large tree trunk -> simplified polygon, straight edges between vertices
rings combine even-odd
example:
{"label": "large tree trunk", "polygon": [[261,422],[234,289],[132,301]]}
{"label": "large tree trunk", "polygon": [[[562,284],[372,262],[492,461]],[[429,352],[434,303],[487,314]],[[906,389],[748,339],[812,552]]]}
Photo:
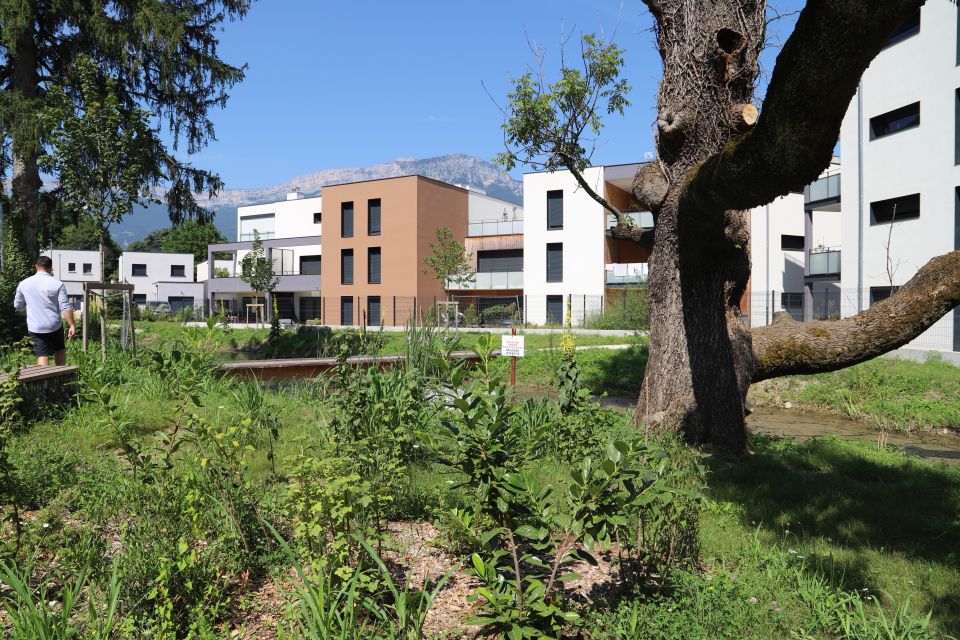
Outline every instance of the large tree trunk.
{"label": "large tree trunk", "polygon": [[727,211],[685,189],[689,175],[755,119],[753,109],[743,107],[750,101],[765,30],[765,8],[762,3],[704,2],[663,2],[648,2],[658,21],[658,42],[665,70],[658,97],[658,152],[661,172],[668,182],[667,193],[660,202],[649,203],[649,190],[639,180],[634,195],[651,208],[655,217],[655,239],[650,261],[650,350],[645,379],[634,421],[683,431],[688,440],[738,451],[745,447],[744,398],[751,379],[753,363],[750,335],[740,320],[739,302],[749,277],[748,236],[741,211]]}
{"label": "large tree trunk", "polygon": [[16,39],[16,46],[10,56],[11,75],[10,86],[17,109],[12,129],[12,173],[9,228],[13,231],[24,259],[33,260],[39,254],[38,238],[39,199],[42,185],[38,160],[40,149],[34,118],[38,104],[39,91],[38,56],[35,30],[32,22],[21,31]]}

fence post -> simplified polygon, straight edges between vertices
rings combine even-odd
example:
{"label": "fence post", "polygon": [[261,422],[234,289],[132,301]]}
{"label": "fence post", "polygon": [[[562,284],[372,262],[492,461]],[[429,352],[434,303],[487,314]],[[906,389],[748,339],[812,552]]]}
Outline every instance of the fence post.
{"label": "fence post", "polygon": [[599,315],[601,316],[605,315],[605,296],[602,294],[600,297],[600,302]]}
{"label": "fence post", "polygon": [[581,326],[586,326],[586,296],[587,295],[583,294],[583,298],[582,307],[583,311],[582,315]]}
{"label": "fence post", "polygon": [[395,294],[392,298],[393,312],[392,311],[393,319],[393,326],[396,326],[396,298]]}
{"label": "fence post", "polygon": [[527,324],[527,312],[528,298],[527,294],[523,294],[523,305],[522,320],[523,324]]}
{"label": "fence post", "polygon": [[413,317],[413,323],[416,327],[417,321],[417,298],[415,295],[413,298],[413,305],[412,309]]}

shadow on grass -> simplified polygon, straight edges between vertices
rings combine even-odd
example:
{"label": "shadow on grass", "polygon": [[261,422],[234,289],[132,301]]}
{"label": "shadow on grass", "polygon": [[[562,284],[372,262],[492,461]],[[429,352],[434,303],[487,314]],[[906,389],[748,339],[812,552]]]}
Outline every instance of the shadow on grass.
{"label": "shadow on grass", "polygon": [[611,395],[638,396],[642,385],[648,354],[647,347],[636,344],[628,349],[616,350],[595,349],[578,352],[578,360],[581,366],[584,384],[596,395],[605,392]]}
{"label": "shadow on grass", "polygon": [[[758,526],[779,535],[788,527],[801,543],[824,539],[844,552],[828,559],[820,558],[822,570],[844,589],[872,588],[877,583],[878,569],[870,566],[870,552],[896,553],[921,564],[937,564],[955,572],[960,560],[960,470],[887,453],[872,452],[868,445],[853,446],[832,438],[797,441],[757,437],[756,454],[746,459],[715,455],[707,462],[711,471],[710,492],[715,499],[741,504],[744,527]],[[954,576],[952,585],[934,584],[923,587],[937,616],[951,628],[960,628],[960,580]]]}

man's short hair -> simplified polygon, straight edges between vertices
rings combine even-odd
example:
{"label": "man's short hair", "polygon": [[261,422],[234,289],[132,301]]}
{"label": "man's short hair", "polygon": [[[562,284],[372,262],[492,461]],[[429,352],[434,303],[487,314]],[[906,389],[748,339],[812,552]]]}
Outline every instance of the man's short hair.
{"label": "man's short hair", "polygon": [[45,270],[49,271],[52,269],[53,263],[51,258],[47,256],[41,256],[37,258],[35,265]]}

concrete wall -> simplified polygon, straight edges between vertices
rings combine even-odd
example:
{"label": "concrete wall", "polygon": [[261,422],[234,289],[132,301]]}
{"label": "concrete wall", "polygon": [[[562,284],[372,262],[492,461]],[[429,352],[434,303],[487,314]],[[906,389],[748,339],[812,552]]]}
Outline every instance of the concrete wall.
{"label": "concrete wall", "polygon": [[240,236],[243,218],[253,216],[274,215],[275,238],[287,238],[313,236],[321,235],[322,223],[318,224],[313,223],[315,213],[322,213],[322,198],[318,196],[309,198],[303,197],[264,204],[238,207],[237,214],[237,241],[241,240]]}
{"label": "concrete wall", "polygon": [[[218,260],[220,259],[214,261],[214,269],[226,269],[230,276],[233,276],[237,274],[236,266],[237,266],[234,260]],[[206,260],[196,265],[195,271],[196,277],[195,280],[198,282],[205,282],[208,278],[209,268],[209,264]]]}
{"label": "concrete wall", "polygon": [[[53,275],[63,282],[69,296],[83,296],[83,282],[97,282],[101,281],[100,255],[98,251],[93,251],[62,249],[51,249],[43,252],[43,255],[49,256],[53,263]],[[90,265],[91,270],[90,274],[84,274],[84,265]],[[71,272],[68,267],[71,262],[75,265],[75,271]]]}
{"label": "concrete wall", "polygon": [[468,194],[468,222],[476,222],[496,220],[523,220],[523,207],[479,192],[470,190]]}
{"label": "concrete wall", "polygon": [[[767,205],[750,210],[750,237],[751,275],[749,295],[751,327],[767,324],[770,320],[771,311],[780,311],[780,294],[785,291],[803,293],[805,259],[803,250],[782,250],[782,235],[804,236],[804,196],[800,194],[789,194]],[[772,308],[768,301],[774,291]]]}
{"label": "concrete wall", "polygon": [[[932,257],[957,249],[957,219],[956,188],[960,183],[960,167],[956,163],[957,118],[956,91],[960,84],[957,38],[958,24],[957,7],[947,0],[931,0],[922,8],[920,32],[882,51],[864,74],[860,89],[852,102],[841,129],[841,152],[844,166],[842,212],[843,251],[842,256],[842,285],[845,297],[852,297],[844,307],[844,316],[869,307],[869,287],[889,285],[886,265],[888,237],[890,258],[895,266],[894,285],[904,284]],[[920,193],[921,217],[892,223],[871,224],[870,202],[916,193]],[[870,118],[920,101],[920,126],[870,140]],[[954,311],[908,346],[914,348],[951,350],[955,337]],[[852,293],[860,288],[859,298]]]}
{"label": "concrete wall", "polygon": [[[200,305],[203,304],[202,284],[199,294],[187,293],[169,293],[178,290],[176,285],[185,285],[194,283],[194,260],[192,254],[134,252],[123,252],[119,260],[119,280],[134,285],[134,295],[145,295],[147,302],[166,302],[169,295],[195,295]],[[134,276],[132,272],[133,264],[146,264],[146,276]],[[185,275],[181,277],[171,277],[171,269],[173,265],[183,266]],[[185,291],[195,291],[196,287],[180,287]]]}
{"label": "concrete wall", "polygon": [[[573,176],[567,170],[553,173],[530,173],[524,175],[524,290],[527,308],[527,322],[543,325],[546,321],[546,296],[551,295],[584,295],[599,298],[604,295],[605,284],[606,216],[602,207],[577,185]],[[554,242],[563,242],[563,282],[546,282],[546,244]],[[562,190],[564,194],[564,213],[563,230],[547,230],[547,191]],[[603,167],[592,167],[585,170],[584,175],[589,184],[600,193],[604,192]]]}

